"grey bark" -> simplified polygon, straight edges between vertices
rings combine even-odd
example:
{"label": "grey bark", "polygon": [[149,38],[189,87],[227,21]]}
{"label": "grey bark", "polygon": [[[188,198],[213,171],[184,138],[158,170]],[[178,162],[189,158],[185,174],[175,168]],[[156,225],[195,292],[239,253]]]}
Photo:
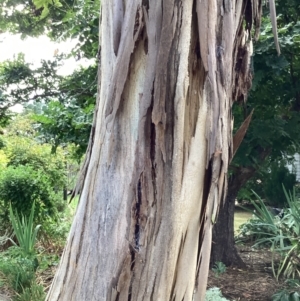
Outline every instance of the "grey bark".
{"label": "grey bark", "polygon": [[[261,1],[200,0],[196,1],[174,0],[145,1],[139,0],[102,0],[100,41],[101,47],[101,64],[98,103],[88,151],[82,174],[84,183],[79,205],[59,268],[47,297],[47,301],[138,300],[203,300],[207,281],[213,224],[216,217],[220,201],[224,197],[228,164],[232,151],[231,134],[232,126],[231,107],[233,98],[242,97],[246,94],[249,80],[250,32],[253,22],[260,23]],[[121,19],[115,17],[115,11],[122,15]],[[247,24],[246,32],[242,25],[245,19]]]}

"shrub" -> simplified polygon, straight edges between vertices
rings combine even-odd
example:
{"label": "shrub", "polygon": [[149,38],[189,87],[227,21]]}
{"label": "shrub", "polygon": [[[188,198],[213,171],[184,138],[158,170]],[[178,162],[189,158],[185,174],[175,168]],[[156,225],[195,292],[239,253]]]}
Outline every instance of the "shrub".
{"label": "shrub", "polygon": [[31,140],[24,138],[20,139],[10,138],[10,145],[7,150],[8,154],[8,159],[9,161],[7,165],[8,166],[18,167],[20,165],[29,166],[33,168],[34,170],[43,172],[47,176],[50,183],[55,190],[62,190],[66,184],[66,178],[65,161],[61,152],[57,151],[55,155],[51,153],[51,147],[45,144],[43,145],[37,143]]}
{"label": "shrub", "polygon": [[256,210],[254,212],[255,218],[251,219],[245,224],[241,226],[241,230],[237,240],[249,241],[255,240],[255,246],[261,245],[270,247],[274,254],[278,254],[280,259],[278,266],[275,267],[274,256],[272,260],[272,268],[274,276],[278,279],[281,274],[286,278],[291,278],[300,277],[300,203],[296,196],[295,189],[291,192],[287,193],[285,189],[283,189],[289,207],[284,210],[284,214],[282,218],[280,218],[271,214],[261,199],[257,195],[258,203],[252,202]]}
{"label": "shrub", "polygon": [[4,221],[8,220],[10,203],[12,206],[13,210],[26,216],[28,216],[34,201],[36,202],[35,217],[41,219],[49,217],[54,215],[56,211],[54,205],[55,196],[51,186],[51,183],[46,175],[39,171],[34,170],[31,166],[20,166],[15,167],[11,166],[2,171],[0,175],[0,203],[2,207],[1,214]]}

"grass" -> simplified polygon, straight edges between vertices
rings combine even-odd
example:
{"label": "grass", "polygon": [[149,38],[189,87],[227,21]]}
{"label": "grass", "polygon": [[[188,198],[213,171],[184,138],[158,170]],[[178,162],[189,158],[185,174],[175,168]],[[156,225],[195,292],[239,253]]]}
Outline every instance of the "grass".
{"label": "grass", "polygon": [[241,225],[247,221],[247,220],[251,218],[253,214],[252,214],[249,212],[245,211],[242,209],[239,208],[235,210],[234,219],[234,232],[237,233],[239,229],[240,225]]}

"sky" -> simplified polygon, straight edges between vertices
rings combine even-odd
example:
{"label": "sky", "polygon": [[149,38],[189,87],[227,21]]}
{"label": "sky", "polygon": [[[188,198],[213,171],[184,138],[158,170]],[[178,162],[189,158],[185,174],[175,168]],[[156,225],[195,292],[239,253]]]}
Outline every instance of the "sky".
{"label": "sky", "polygon": [[[0,36],[0,62],[8,59],[12,59],[19,53],[24,53],[25,57],[25,61],[32,64],[36,67],[40,65],[41,59],[48,60],[54,59],[55,54],[69,53],[76,43],[76,40],[68,40],[64,42],[58,43],[53,42],[46,36],[41,36],[37,38],[33,38],[29,37],[23,40],[20,37],[20,35],[13,35],[5,33],[1,33]],[[82,59],[76,62],[74,58],[70,58],[64,62],[64,65],[60,69],[58,73],[61,75],[68,75],[72,73],[76,67],[80,65],[87,66],[90,62],[87,60]],[[12,110],[16,112],[22,112],[22,106],[17,104]]]}
{"label": "sky", "polygon": [[[53,59],[56,51],[58,50],[58,54],[63,53],[68,53],[75,46],[76,42],[75,40],[69,40],[65,42],[57,43],[53,42],[46,36],[42,36],[37,38],[33,38],[29,37],[24,40],[20,39],[20,35],[11,35],[6,33],[0,35],[0,62],[9,59],[13,59],[14,55],[16,55],[21,52],[25,54],[25,61],[31,63],[36,66],[40,63],[41,59]],[[65,64],[59,74],[66,75],[70,74],[74,70],[74,66],[78,66],[78,64],[74,58],[70,58]]]}

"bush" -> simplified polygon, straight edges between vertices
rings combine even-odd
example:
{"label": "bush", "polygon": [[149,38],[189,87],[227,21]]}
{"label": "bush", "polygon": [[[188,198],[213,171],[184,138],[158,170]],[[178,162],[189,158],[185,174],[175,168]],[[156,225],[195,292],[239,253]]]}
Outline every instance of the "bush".
{"label": "bush", "polygon": [[36,202],[35,214],[35,218],[43,219],[54,215],[56,211],[54,205],[55,199],[55,195],[52,189],[51,184],[47,176],[40,171],[36,171],[31,166],[20,166],[15,167],[11,166],[2,171],[0,175],[0,205],[2,206],[1,215],[2,219],[6,222],[9,218],[9,206],[12,205],[13,210],[26,216],[28,216],[34,201]]}
{"label": "bush", "polygon": [[259,246],[259,245],[271,247],[273,254],[279,255],[280,260],[278,266],[275,267],[274,259],[275,255],[272,259],[272,267],[274,276],[278,279],[281,275],[287,278],[300,278],[300,204],[300,200],[296,197],[295,188],[291,194],[291,192],[287,193],[285,189],[283,189],[288,208],[284,209],[282,218],[273,215],[267,208],[261,199],[256,195],[258,202],[252,202],[256,210],[254,212],[255,217],[243,225],[237,240],[248,241],[246,240],[255,241],[255,246]]}
{"label": "bush", "polygon": [[51,153],[51,147],[48,145],[42,145],[35,142],[31,140],[23,138],[22,139],[18,138],[19,139],[10,138],[10,146],[8,149],[8,162],[7,166],[11,166],[16,167],[20,165],[31,166],[34,170],[42,172],[47,175],[49,181],[52,186],[56,191],[61,190],[65,187],[66,183],[66,178],[65,161],[62,154],[58,150],[55,155]]}

